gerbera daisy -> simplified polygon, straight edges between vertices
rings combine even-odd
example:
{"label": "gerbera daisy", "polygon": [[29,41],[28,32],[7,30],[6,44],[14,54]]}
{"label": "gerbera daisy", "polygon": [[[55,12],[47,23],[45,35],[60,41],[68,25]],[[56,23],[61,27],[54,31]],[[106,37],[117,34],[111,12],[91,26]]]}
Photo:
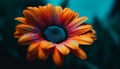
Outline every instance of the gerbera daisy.
{"label": "gerbera daisy", "polygon": [[95,33],[95,32],[92,27],[93,26],[83,23],[89,18],[85,17],[77,17],[79,16],[78,13],[77,13],[73,11],[68,8],[65,8],[63,9],[59,6],[54,7],[50,4],[49,4],[45,6],[33,7],[27,7],[27,9],[23,11],[24,17],[20,17],[14,18],[22,23],[16,26],[16,31],[14,34],[15,38],[19,38],[18,42],[23,45],[26,44],[31,45],[28,47],[27,58],[27,59],[32,60],[36,58],[43,60],[47,59],[47,57],[51,54],[56,65],[61,65],[63,64],[64,56],[69,54],[70,52],[74,54],[83,60],[87,58],[87,57],[85,53],[79,46],[80,45],[91,45],[96,38]]}

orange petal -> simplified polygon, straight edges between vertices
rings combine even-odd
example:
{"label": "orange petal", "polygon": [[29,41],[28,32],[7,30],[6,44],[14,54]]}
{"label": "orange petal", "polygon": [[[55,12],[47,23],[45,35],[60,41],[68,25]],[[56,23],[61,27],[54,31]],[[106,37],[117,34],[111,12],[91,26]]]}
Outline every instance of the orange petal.
{"label": "orange petal", "polygon": [[67,14],[67,16],[65,20],[65,23],[63,24],[67,25],[74,20],[72,19],[76,19],[74,17],[75,14],[76,13],[70,10],[69,14]]}
{"label": "orange petal", "polygon": [[81,36],[76,36],[71,39],[78,41],[76,42],[80,43],[78,44],[89,45],[93,43],[93,39],[88,36],[83,35]]}
{"label": "orange petal", "polygon": [[64,60],[63,59],[63,55],[60,54],[56,48],[55,49],[53,52],[53,55],[52,56],[54,61],[56,65],[61,66],[63,64]]}
{"label": "orange petal", "polygon": [[40,24],[38,23],[41,23],[37,15],[33,12],[29,10],[24,10],[23,13],[27,21],[27,24],[38,27],[40,27]]}
{"label": "orange petal", "polygon": [[75,11],[74,18],[78,18],[79,14],[76,12]]}
{"label": "orange petal", "polygon": [[49,54],[49,53],[44,50],[40,47],[39,48],[38,53],[38,57],[42,60],[46,60],[48,58]]}
{"label": "orange petal", "polygon": [[41,48],[44,49],[49,49],[54,47],[51,42],[45,41],[41,41],[40,44]]}
{"label": "orange petal", "polygon": [[[50,25],[51,22],[52,24],[53,18],[54,14],[53,16],[54,12],[54,8],[51,4],[47,4],[49,5],[42,7],[44,6],[39,6],[40,14],[41,19],[43,20],[44,24],[49,25]],[[41,13],[42,13],[42,14],[41,15]]]}
{"label": "orange petal", "polygon": [[17,20],[25,24],[27,23],[26,18],[22,17],[18,17],[14,19]]}
{"label": "orange petal", "polygon": [[[85,17],[79,17],[81,18],[77,18],[72,21],[67,27],[69,30],[69,31],[70,31],[77,27],[83,23],[89,18]],[[69,28],[70,28],[71,29],[69,29]]]}
{"label": "orange petal", "polygon": [[65,18],[66,16],[66,14],[65,13],[71,9],[68,8],[64,8],[61,15],[63,15],[61,16]]}
{"label": "orange petal", "polygon": [[56,21],[59,22],[60,22],[60,18],[62,11],[62,7],[60,6],[56,6],[55,9]]}
{"label": "orange petal", "polygon": [[88,36],[92,38],[94,40],[96,40],[96,34],[94,33],[87,33],[85,34],[84,35],[84,36]]}
{"label": "orange petal", "polygon": [[28,52],[31,53],[29,52],[34,52],[34,50],[39,49],[37,48],[41,45],[39,44],[41,43],[37,42],[32,44],[28,47]]}
{"label": "orange petal", "polygon": [[40,46],[39,42],[31,44],[28,48],[27,57],[28,60],[35,60],[33,59],[37,58],[37,54],[39,46]]}
{"label": "orange petal", "polygon": [[22,35],[19,31],[15,31],[14,36],[16,38],[20,38],[23,34]]}
{"label": "orange petal", "polygon": [[[65,8],[65,10],[63,10],[61,17],[61,18],[65,25],[66,25],[74,19],[75,12],[71,11],[69,8]],[[67,12],[64,12],[65,11]]]}
{"label": "orange petal", "polygon": [[68,48],[64,45],[62,44],[57,45],[56,47],[61,54],[64,55],[68,55],[70,51],[69,48]]}
{"label": "orange petal", "polygon": [[28,33],[23,35],[19,38],[18,42],[21,44],[29,44],[35,42],[37,42],[40,38],[41,37],[37,34],[33,33]]}
{"label": "orange petal", "polygon": [[79,20],[81,20],[77,23],[76,23],[72,26],[73,28],[77,27],[87,20],[89,18],[85,17],[80,17]]}
{"label": "orange petal", "polygon": [[67,47],[68,47],[73,50],[77,49],[79,47],[78,43],[74,40],[69,40],[64,43]]}
{"label": "orange petal", "polygon": [[[54,5],[49,4],[46,6],[46,12],[49,12],[46,14],[52,17],[55,13],[54,14],[55,10],[53,6]],[[49,16],[48,18],[50,18]]]}
{"label": "orange petal", "polygon": [[[46,7],[47,11],[46,9],[47,13],[48,17],[47,17],[50,23],[52,24],[56,24],[57,16],[56,15],[55,8],[52,4],[48,4]],[[59,10],[61,10],[60,7]],[[58,13],[58,15],[59,15],[59,14]]]}
{"label": "orange petal", "polygon": [[70,35],[68,36],[78,36],[91,30],[92,28],[92,26],[90,25],[82,25],[68,32]]}
{"label": "orange petal", "polygon": [[22,34],[33,32],[38,33],[39,35],[40,31],[40,30],[35,27],[28,25],[24,24],[20,24],[16,26],[16,31],[18,31]]}
{"label": "orange petal", "polygon": [[55,7],[55,12],[58,18],[61,14],[62,12],[62,7],[58,6]]}
{"label": "orange petal", "polygon": [[75,55],[83,60],[85,60],[87,58],[86,53],[80,48],[78,48],[74,51],[73,52]]}
{"label": "orange petal", "polygon": [[[43,23],[44,19],[42,19],[43,16],[42,15],[46,15],[44,14],[45,12],[41,12],[42,10],[39,9],[39,8],[36,7],[27,7],[29,9],[29,11],[31,11],[30,13],[31,13],[31,14],[34,17],[34,19],[36,19],[37,22],[38,22],[38,24],[40,24],[41,26],[44,26],[45,23]],[[43,10],[45,9],[42,7]],[[46,20],[46,21],[48,21]],[[41,13],[42,13],[42,14]],[[44,16],[45,17],[45,16]],[[47,23],[48,23],[48,22]]]}
{"label": "orange petal", "polygon": [[66,15],[71,14],[71,12],[69,8],[64,8],[66,9],[62,9],[64,10],[62,11],[60,19],[61,19],[61,23],[65,23],[66,19],[68,16]]}

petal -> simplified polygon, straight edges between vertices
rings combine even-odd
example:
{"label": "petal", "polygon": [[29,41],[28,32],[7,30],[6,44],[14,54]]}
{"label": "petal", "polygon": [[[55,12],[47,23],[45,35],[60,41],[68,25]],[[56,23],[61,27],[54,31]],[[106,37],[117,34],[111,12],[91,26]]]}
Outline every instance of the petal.
{"label": "petal", "polygon": [[[40,25],[40,27],[44,27],[45,26],[45,23],[48,23],[48,22],[44,22],[44,19],[41,18],[46,17],[46,14],[44,14],[45,12],[41,12],[42,10],[45,10],[44,7],[42,7],[42,10],[40,10],[39,8],[36,7],[27,7],[29,9],[29,12],[30,12],[32,16],[34,16],[34,18],[36,19],[37,22],[38,22],[38,24]],[[45,21],[49,21],[45,19]],[[44,14],[45,16],[42,16]],[[42,13],[42,14],[41,13]]]}
{"label": "petal", "polygon": [[34,32],[39,34],[40,32],[40,30],[35,27],[28,25],[24,24],[20,24],[16,26],[16,31],[18,31],[22,34],[24,34],[30,32]]}
{"label": "petal", "polygon": [[69,8],[65,8],[65,10],[64,8],[61,14],[60,19],[60,20],[62,24],[65,23],[65,18],[66,20],[67,14],[68,14],[70,9]]}
{"label": "petal", "polygon": [[92,26],[90,25],[83,25],[81,26],[80,26],[68,32],[69,36],[78,36],[91,30],[92,28]]}
{"label": "petal", "polygon": [[63,24],[66,25],[73,20],[75,16],[74,16],[76,13],[72,11],[68,8],[65,8],[62,13],[61,16],[61,23],[65,23]]}
{"label": "petal", "polygon": [[64,8],[61,14],[61,18],[64,19],[67,17],[66,11],[67,13],[71,11],[70,10],[69,8],[65,8],[65,10]]}
{"label": "petal", "polygon": [[[55,17],[56,19],[55,15],[55,11],[54,8],[51,4],[47,4],[49,5],[42,7],[44,6],[39,6],[40,14],[42,21],[43,19],[44,24],[49,25],[55,23]],[[42,13],[42,14],[41,15],[41,13]]]}
{"label": "petal", "polygon": [[[88,25],[82,25],[70,31],[80,31],[89,29],[90,31],[93,27],[92,26],[87,24]],[[82,31],[85,32],[87,31]]]}
{"label": "petal", "polygon": [[[38,27],[38,28],[44,26],[40,23],[42,23],[37,15],[33,12],[29,10],[24,10],[23,13],[27,21],[27,24],[37,27]],[[41,25],[42,25],[43,26],[41,26]]]}
{"label": "petal", "polygon": [[52,43],[47,41],[41,41],[40,44],[41,48],[44,49],[49,49],[54,47]]}
{"label": "petal", "polygon": [[60,6],[56,6],[55,8],[55,12],[57,17],[61,17],[60,16],[62,12],[62,7]]}
{"label": "petal", "polygon": [[72,39],[77,41],[79,44],[86,45],[91,45],[93,43],[93,39],[88,36],[84,35],[80,36],[76,36],[72,38]]}
{"label": "petal", "polygon": [[14,37],[16,38],[20,38],[23,34],[20,33],[22,32],[16,31],[15,30]]}
{"label": "petal", "polygon": [[38,53],[38,57],[42,60],[46,60],[48,58],[49,54],[49,52],[47,52],[40,47],[39,48]]}
{"label": "petal", "polygon": [[53,52],[53,55],[52,56],[54,61],[56,65],[61,66],[62,65],[64,60],[63,59],[63,55],[60,54],[56,48],[55,48]]}
{"label": "petal", "polygon": [[62,7],[60,6],[56,6],[55,9],[56,21],[59,25],[60,23],[60,18],[62,11]]}
{"label": "petal", "polygon": [[65,23],[63,24],[68,25],[74,18],[75,12],[71,11],[67,14],[66,20],[65,18]]}
{"label": "petal", "polygon": [[75,11],[74,18],[78,18],[79,16],[80,15],[76,12]]}
{"label": "petal", "polygon": [[69,31],[77,27],[83,23],[89,18],[86,17],[79,17],[81,18],[77,18],[72,21],[67,27],[67,28]]}
{"label": "petal", "polygon": [[[46,7],[46,10],[47,14],[45,13],[47,16],[47,18],[51,24],[54,23],[55,19],[56,21],[55,10],[55,9],[52,4],[48,4]],[[43,14],[43,16],[44,16],[44,15]]]}
{"label": "petal", "polygon": [[92,38],[94,40],[96,40],[96,34],[94,33],[87,33],[85,34],[84,35],[84,36],[88,36]]}
{"label": "petal", "polygon": [[28,48],[27,57],[28,60],[35,60],[33,59],[37,58],[37,54],[39,46],[40,46],[39,42],[31,44]]}
{"label": "petal", "polygon": [[87,58],[86,53],[80,48],[78,48],[74,51],[73,52],[75,55],[83,60],[85,60]]}
{"label": "petal", "polygon": [[22,17],[18,17],[14,19],[17,20],[25,24],[27,23],[26,18]]}
{"label": "petal", "polygon": [[69,40],[65,42],[64,45],[73,50],[76,50],[79,46],[79,44],[74,40]]}
{"label": "petal", "polygon": [[28,51],[29,53],[33,52],[39,48],[40,44],[41,43],[37,42],[32,44],[28,47]]}
{"label": "petal", "polygon": [[18,42],[21,44],[28,44],[36,42],[41,39],[39,35],[35,33],[28,33],[23,35],[19,38]]}
{"label": "petal", "polygon": [[57,45],[56,47],[61,54],[64,55],[68,55],[70,51],[69,48],[68,48],[64,45],[62,44]]}

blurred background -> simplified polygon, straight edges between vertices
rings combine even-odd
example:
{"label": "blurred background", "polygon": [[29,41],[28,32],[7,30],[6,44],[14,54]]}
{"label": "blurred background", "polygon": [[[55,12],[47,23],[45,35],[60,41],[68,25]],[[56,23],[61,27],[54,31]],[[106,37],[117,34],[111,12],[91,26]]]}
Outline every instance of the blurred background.
{"label": "blurred background", "polygon": [[[21,69],[120,69],[120,0],[0,0],[0,69],[12,68]],[[26,59],[26,55],[27,49],[28,46],[24,46],[18,45],[17,41],[18,40],[13,37],[13,33],[15,32],[15,26],[19,23],[13,19],[19,16],[23,16],[22,11],[28,6],[34,6],[45,5],[49,3],[50,3],[54,5],[55,6],[59,5],[63,7],[63,8],[68,7],[77,12],[81,15],[79,16],[86,16],[89,18],[87,22],[87,23],[92,24],[95,30],[96,30],[97,40],[90,46],[80,46],[84,49],[88,56],[88,59],[84,61],[71,54],[65,57],[65,61],[63,66],[61,67],[57,67],[54,63],[51,57],[51,55],[46,61],[42,61],[38,59],[35,59],[37,60],[31,62]]]}

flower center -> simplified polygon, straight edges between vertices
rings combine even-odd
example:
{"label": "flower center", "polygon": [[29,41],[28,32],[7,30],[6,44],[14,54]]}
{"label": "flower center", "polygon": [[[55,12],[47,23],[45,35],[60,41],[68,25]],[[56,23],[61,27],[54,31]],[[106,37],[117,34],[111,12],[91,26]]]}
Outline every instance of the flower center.
{"label": "flower center", "polygon": [[46,28],[44,32],[44,36],[46,40],[56,43],[59,43],[65,40],[66,38],[66,33],[64,29],[60,27],[56,26],[50,26]]}

